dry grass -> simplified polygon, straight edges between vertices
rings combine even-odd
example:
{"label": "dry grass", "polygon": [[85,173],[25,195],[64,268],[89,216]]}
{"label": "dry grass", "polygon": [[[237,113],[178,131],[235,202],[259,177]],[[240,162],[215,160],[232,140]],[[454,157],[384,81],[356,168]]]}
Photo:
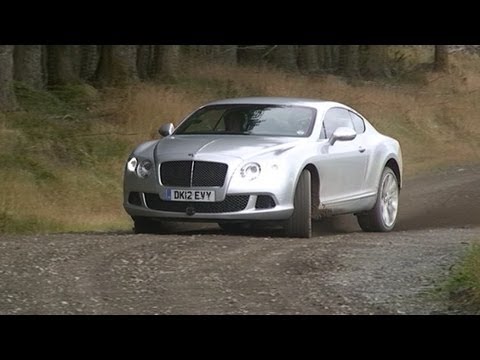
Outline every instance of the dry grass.
{"label": "dry grass", "polygon": [[[22,149],[24,156],[30,156],[29,170],[0,169],[0,231],[52,231],[123,229],[130,227],[130,221],[122,207],[122,173],[125,160],[134,146],[146,140],[158,138],[157,129],[163,122],[177,123],[198,106],[208,101],[226,97],[247,96],[291,96],[337,100],[349,104],[367,117],[381,132],[399,139],[402,145],[406,176],[438,167],[480,161],[480,103],[477,99],[480,94],[480,60],[458,54],[452,60],[451,74],[429,74],[417,76],[415,83],[350,82],[334,76],[310,76],[289,74],[264,68],[244,67],[229,67],[198,63],[185,69],[184,76],[174,83],[161,85],[143,84],[126,89],[111,89],[102,93],[99,100],[91,104],[88,115],[92,126],[81,135],[91,140],[71,137],[59,156],[58,147],[65,142],[65,132],[52,132],[50,137],[37,141],[27,137],[29,133],[0,113],[0,156],[8,157]],[[116,143],[126,145],[111,148],[107,145]]]}
{"label": "dry grass", "polygon": [[[410,175],[436,167],[471,162],[480,160],[480,119],[476,114],[480,113],[480,103],[477,99],[480,94],[480,60],[457,53],[452,60],[452,70],[450,74],[423,74],[421,83],[397,85],[386,83],[361,82],[351,83],[335,76],[310,76],[289,74],[279,71],[247,67],[228,68],[223,66],[203,65],[187,69],[186,76],[190,82],[191,87],[146,85],[136,89],[135,95],[130,97],[125,113],[126,123],[129,131],[134,132],[138,129],[145,129],[135,140],[156,138],[156,132],[160,124],[169,121],[178,122],[197,106],[207,101],[217,99],[219,93],[228,92],[235,96],[292,96],[335,100],[349,104],[367,117],[381,132],[399,139],[402,145],[406,174]],[[207,83],[198,92],[192,91],[198,83]]]}

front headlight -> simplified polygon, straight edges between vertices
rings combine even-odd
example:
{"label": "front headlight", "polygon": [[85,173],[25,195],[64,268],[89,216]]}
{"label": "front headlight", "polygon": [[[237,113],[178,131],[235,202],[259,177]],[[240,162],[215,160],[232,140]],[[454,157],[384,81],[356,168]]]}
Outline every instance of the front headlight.
{"label": "front headlight", "polygon": [[146,178],[147,177],[151,174],[153,167],[153,165],[151,161],[149,160],[143,160],[138,164],[136,172],[138,177],[142,178]]}
{"label": "front headlight", "polygon": [[253,163],[253,162],[245,165],[240,169],[240,173],[241,177],[245,179],[250,181],[255,179],[259,176],[261,172],[261,168],[259,164],[257,163]]}
{"label": "front headlight", "polygon": [[138,162],[137,159],[134,157],[132,157],[127,163],[127,167],[128,171],[132,172],[136,171],[135,170]]}

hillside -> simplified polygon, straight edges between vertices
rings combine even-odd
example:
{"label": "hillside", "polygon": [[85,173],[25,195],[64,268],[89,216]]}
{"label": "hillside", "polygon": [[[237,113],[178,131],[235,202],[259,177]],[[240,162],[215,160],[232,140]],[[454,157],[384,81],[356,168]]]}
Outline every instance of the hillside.
{"label": "hillside", "polygon": [[301,75],[258,67],[217,65],[199,63],[185,69],[177,79],[159,84],[143,83],[129,87],[96,89],[88,85],[71,85],[55,88],[50,91],[34,90],[22,83],[15,83],[16,98],[22,110],[0,114],[0,232],[92,231],[129,229],[132,223],[122,209],[122,175],[124,163],[133,147],[146,140],[158,138],[157,129],[162,123],[179,121],[196,107],[207,101],[226,97],[249,96],[293,96],[336,100],[348,104],[364,115],[382,132],[400,140],[403,150],[406,177],[439,167],[477,162],[480,158],[480,128],[479,124],[480,64],[478,56],[459,52],[451,55],[451,70],[447,73],[411,72],[408,77],[373,81],[349,80],[331,75]]}

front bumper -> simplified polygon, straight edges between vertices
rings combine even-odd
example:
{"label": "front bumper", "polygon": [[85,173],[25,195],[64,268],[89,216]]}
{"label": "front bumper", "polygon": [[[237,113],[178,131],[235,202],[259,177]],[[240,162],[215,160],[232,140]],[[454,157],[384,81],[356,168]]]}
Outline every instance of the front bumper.
{"label": "front bumper", "polygon": [[[124,206],[127,213],[133,217],[144,217],[164,219],[194,220],[211,221],[246,220],[246,221],[261,220],[285,220],[292,216],[293,210],[293,206],[283,206],[278,204],[278,200],[273,196],[269,194],[275,202],[275,207],[267,209],[258,208],[257,202],[259,195],[245,195],[248,199],[245,206],[240,211],[220,212],[202,212],[202,209],[211,206],[218,206],[218,203],[190,203],[185,206],[185,211],[178,209],[175,211],[168,211],[153,209],[152,203],[147,201],[148,197],[155,194],[140,192],[135,205],[130,203],[128,196],[125,197]],[[175,202],[167,202],[171,205],[176,205]]]}

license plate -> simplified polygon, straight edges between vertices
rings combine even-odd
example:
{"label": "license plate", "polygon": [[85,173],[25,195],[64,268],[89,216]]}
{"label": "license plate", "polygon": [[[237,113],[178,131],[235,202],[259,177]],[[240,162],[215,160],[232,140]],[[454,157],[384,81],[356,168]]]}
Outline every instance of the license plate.
{"label": "license plate", "polygon": [[197,190],[182,190],[168,189],[166,192],[166,196],[168,200],[173,201],[181,201],[202,202],[215,202],[215,191]]}

